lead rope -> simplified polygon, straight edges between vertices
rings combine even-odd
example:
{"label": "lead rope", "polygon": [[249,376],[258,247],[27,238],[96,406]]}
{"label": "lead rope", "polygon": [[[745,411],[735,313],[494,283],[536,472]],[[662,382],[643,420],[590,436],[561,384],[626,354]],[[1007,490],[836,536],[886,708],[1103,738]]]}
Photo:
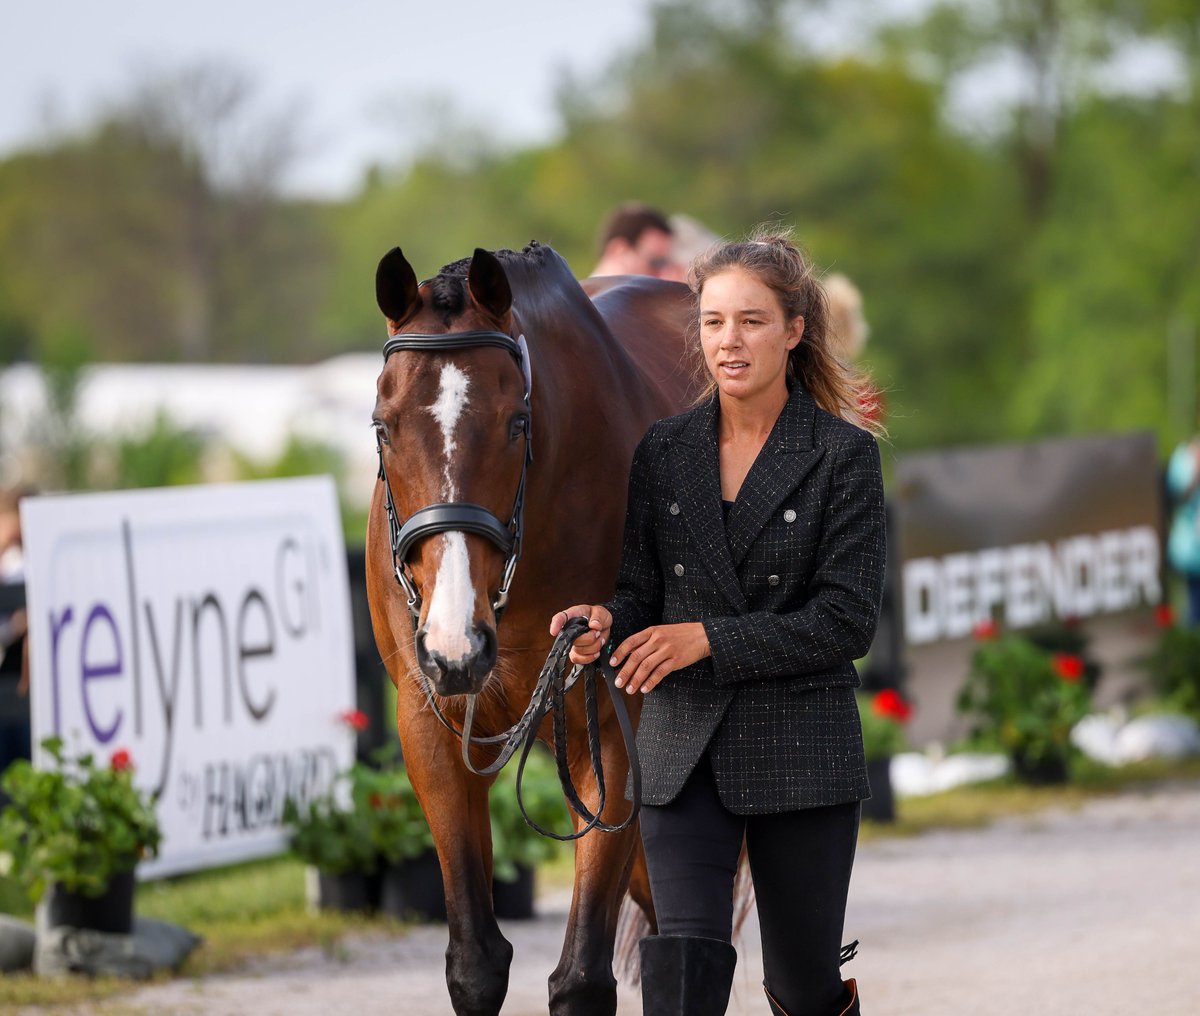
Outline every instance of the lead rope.
{"label": "lead rope", "polygon": [[[463,762],[471,772],[483,776],[497,774],[520,748],[516,785],[517,803],[527,824],[541,834],[560,841],[577,840],[593,828],[614,833],[626,829],[632,822],[640,809],[641,771],[631,722],[623,697],[615,686],[616,675],[605,656],[600,662],[572,669],[569,659],[570,646],[588,627],[588,618],[571,618],[555,639],[531,696],[531,700],[521,718],[503,734],[486,737],[472,736],[477,696],[469,696],[462,730],[457,729],[441,712],[423,675],[420,680],[437,717],[461,740]],[[561,835],[542,827],[530,817],[522,798],[523,773],[543,718],[550,710],[554,712],[553,725],[556,766],[564,795],[572,809],[585,823],[573,834]],[[631,812],[617,825],[600,820],[607,798],[601,746],[596,688],[596,669],[602,673],[614,709],[630,765],[633,797]],[[565,695],[581,677],[583,682],[586,729],[591,765],[597,788],[597,804],[594,814],[583,802],[571,776],[567,754]],[[470,757],[470,747],[504,742],[491,764],[476,768]]]}

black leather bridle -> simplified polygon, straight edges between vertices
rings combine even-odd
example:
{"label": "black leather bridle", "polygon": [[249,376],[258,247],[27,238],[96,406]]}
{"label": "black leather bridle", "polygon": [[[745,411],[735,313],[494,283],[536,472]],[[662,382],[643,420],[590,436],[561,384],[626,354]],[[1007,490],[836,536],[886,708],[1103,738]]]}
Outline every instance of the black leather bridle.
{"label": "black leather bridle", "polygon": [[[511,516],[506,524],[484,506],[469,502],[440,502],[420,508],[401,525],[384,465],[382,436],[377,428],[376,437],[379,466],[378,478],[383,482],[395,578],[405,593],[415,628],[421,609],[420,593],[408,571],[407,556],[413,545],[425,537],[448,531],[463,531],[483,536],[499,548],[506,558],[499,590],[492,604],[497,626],[507,605],[513,577],[521,552],[524,524],[524,498],[528,467],[533,460],[531,416],[524,428],[525,452]],[[384,344],[383,355],[385,364],[392,353],[402,350],[441,352],[483,347],[501,348],[512,355],[525,380],[524,401],[531,412],[531,369],[523,335],[516,339],[504,332],[489,330],[475,330],[442,334],[412,333],[394,335]]]}

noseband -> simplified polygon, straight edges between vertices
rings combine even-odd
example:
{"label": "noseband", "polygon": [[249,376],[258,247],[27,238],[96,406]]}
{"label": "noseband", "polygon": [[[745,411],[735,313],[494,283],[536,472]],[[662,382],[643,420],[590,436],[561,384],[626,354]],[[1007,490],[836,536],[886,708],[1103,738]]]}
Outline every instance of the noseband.
{"label": "noseband", "polygon": [[[378,478],[383,482],[394,572],[397,581],[405,593],[415,627],[421,611],[421,596],[407,566],[408,554],[415,543],[427,536],[450,531],[470,532],[490,540],[506,557],[501,583],[492,605],[497,626],[507,604],[516,565],[521,553],[524,518],[524,498],[528,466],[532,462],[531,421],[525,428],[525,452],[512,512],[506,525],[484,506],[469,502],[440,502],[420,508],[401,525],[384,465],[382,437],[376,436],[379,465]],[[531,371],[528,352],[523,335],[516,339],[503,332],[488,329],[440,334],[410,333],[393,336],[384,344],[383,355],[385,364],[392,353],[401,350],[441,352],[484,347],[502,348],[513,356],[525,380],[524,401],[531,412]]]}

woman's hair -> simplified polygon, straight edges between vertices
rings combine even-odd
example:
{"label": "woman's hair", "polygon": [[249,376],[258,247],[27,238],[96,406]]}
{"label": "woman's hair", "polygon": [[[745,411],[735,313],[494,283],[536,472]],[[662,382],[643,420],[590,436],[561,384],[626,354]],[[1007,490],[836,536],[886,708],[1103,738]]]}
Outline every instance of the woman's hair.
{"label": "woman's hair", "polygon": [[[747,241],[718,243],[694,260],[689,271],[689,283],[698,301],[707,280],[730,269],[741,269],[755,276],[777,294],[786,319],[804,317],[804,329],[800,343],[788,353],[787,374],[790,381],[799,381],[821,408],[880,437],[886,430],[877,418],[878,391],[868,377],[838,355],[830,332],[828,300],[811,262],[793,241],[791,229],[774,226],[760,226]],[[717,386],[711,377],[699,400],[709,397]]]}

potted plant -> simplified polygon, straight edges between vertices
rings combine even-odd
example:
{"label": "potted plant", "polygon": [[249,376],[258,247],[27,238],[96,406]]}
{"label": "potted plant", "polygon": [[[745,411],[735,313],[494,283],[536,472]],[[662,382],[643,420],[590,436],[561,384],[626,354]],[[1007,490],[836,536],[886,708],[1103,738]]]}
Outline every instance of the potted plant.
{"label": "potted plant", "polygon": [[890,765],[893,757],[908,747],[905,726],[912,716],[912,707],[895,688],[886,688],[872,694],[856,692],[859,710],[868,775],[872,796],[863,803],[863,817],[877,821],[890,822],[895,820],[895,808],[890,777]]}
{"label": "potted plant", "polygon": [[[496,917],[512,919],[533,918],[537,865],[555,857],[561,845],[560,841],[544,836],[528,825],[521,811],[516,792],[517,763],[510,763],[498,776],[490,792],[489,803],[493,857],[493,900]],[[544,828],[569,834],[571,826],[561,785],[554,760],[546,751],[538,749],[530,752],[521,782],[522,801],[531,818]]]}
{"label": "potted plant", "polygon": [[106,765],[98,765],[92,753],[69,758],[59,737],[51,737],[40,745],[54,765],[36,770],[28,760],[16,760],[4,773],[3,786],[11,801],[0,816],[0,849],[6,854],[6,863],[36,904],[45,895],[49,926],[67,925],[121,934],[132,932],[134,872],[139,859],[156,854],[162,836],[150,797],[133,785],[133,762],[127,750],[115,750]]}
{"label": "potted plant", "polygon": [[[378,855],[371,840],[369,815],[355,804],[350,786],[357,766],[337,775],[327,794],[304,802],[288,799],[285,804],[281,823],[290,830],[290,848],[295,855],[307,864],[308,896],[311,904],[323,910],[368,911],[377,908],[379,894]],[[352,709],[337,714],[336,721],[353,738],[366,727],[368,720],[362,710]]]}
{"label": "potted plant", "polygon": [[291,830],[290,847],[293,853],[308,865],[309,899],[320,909],[363,911],[375,909],[378,893],[377,856],[369,836],[369,826],[366,816],[354,808],[346,808],[339,805],[332,789],[328,795],[301,804],[289,799],[284,806],[283,824]]}
{"label": "potted plant", "polygon": [[1009,753],[1017,778],[1030,783],[1052,783],[1066,781],[1071,729],[1090,711],[1090,694],[1084,681],[1085,661],[1077,655],[1047,651],[1019,634],[1001,632],[995,625],[987,624],[976,627],[977,646],[973,654],[968,678],[956,701],[959,710],[974,721],[972,734]]}
{"label": "potted plant", "polygon": [[373,765],[357,763],[350,772],[351,797],[356,811],[366,817],[370,845],[381,862],[380,908],[383,912],[400,919],[446,920],[443,880],[431,832],[407,773],[393,745],[386,745],[372,755]]}

